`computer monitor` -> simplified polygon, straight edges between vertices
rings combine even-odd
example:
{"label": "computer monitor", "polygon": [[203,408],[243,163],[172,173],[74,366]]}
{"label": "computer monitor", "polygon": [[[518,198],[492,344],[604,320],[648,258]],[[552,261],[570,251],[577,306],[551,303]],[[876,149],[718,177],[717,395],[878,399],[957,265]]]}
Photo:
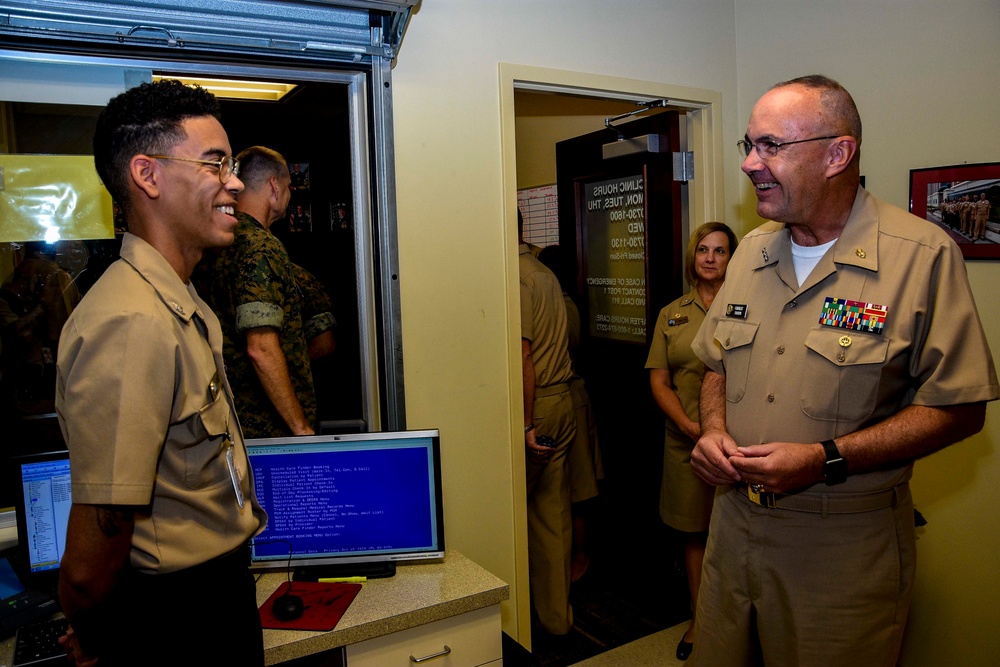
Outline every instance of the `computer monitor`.
{"label": "computer monitor", "polygon": [[18,552],[27,577],[35,583],[46,580],[55,581],[64,551],[69,514],[72,502],[69,453],[65,450],[13,457],[12,461],[19,490],[15,507],[18,535]]}
{"label": "computer monitor", "polygon": [[445,549],[441,480],[439,431],[426,430],[291,437],[247,440],[247,447],[258,499],[270,518],[267,527],[252,543],[252,568],[257,569],[293,568],[296,579],[312,580],[326,576],[392,576],[397,562],[442,559]]}

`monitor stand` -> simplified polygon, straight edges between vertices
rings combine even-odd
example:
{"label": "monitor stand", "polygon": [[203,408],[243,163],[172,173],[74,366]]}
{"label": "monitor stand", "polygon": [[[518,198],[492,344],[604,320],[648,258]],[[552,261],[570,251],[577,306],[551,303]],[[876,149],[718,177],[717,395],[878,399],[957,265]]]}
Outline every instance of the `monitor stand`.
{"label": "monitor stand", "polygon": [[394,576],[396,572],[396,561],[376,561],[367,563],[351,563],[318,565],[294,568],[293,581],[317,581],[321,578],[361,577],[370,578],[386,578]]}

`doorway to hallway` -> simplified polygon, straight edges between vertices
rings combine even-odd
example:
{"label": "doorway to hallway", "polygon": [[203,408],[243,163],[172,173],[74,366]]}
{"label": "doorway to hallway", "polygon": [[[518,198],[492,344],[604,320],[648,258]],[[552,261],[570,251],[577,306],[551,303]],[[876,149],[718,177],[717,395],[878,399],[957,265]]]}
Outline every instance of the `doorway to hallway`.
{"label": "doorway to hallway", "polygon": [[[600,373],[586,378],[595,412],[605,466],[599,497],[594,501],[587,529],[591,563],[584,577],[572,585],[571,599],[574,609],[574,629],[567,637],[554,638],[533,630],[531,654],[505,636],[505,664],[552,667],[567,666],[690,619],[690,606],[679,538],[660,521],[657,508],[662,461],[663,417],[652,400],[644,364],[648,345],[644,334],[641,341],[618,349],[613,342],[599,341],[599,355],[608,360]],[[600,134],[605,118],[636,108],[636,104],[569,95],[515,91],[515,114],[518,188],[536,188],[556,183],[556,144],[579,135]],[[650,303],[654,320],[660,308],[681,293],[680,268],[669,249],[663,260],[668,278],[655,271],[657,303]],[[559,233],[554,242],[565,243],[577,254],[573,201],[567,207],[560,187]],[[551,237],[538,245],[552,244]]]}

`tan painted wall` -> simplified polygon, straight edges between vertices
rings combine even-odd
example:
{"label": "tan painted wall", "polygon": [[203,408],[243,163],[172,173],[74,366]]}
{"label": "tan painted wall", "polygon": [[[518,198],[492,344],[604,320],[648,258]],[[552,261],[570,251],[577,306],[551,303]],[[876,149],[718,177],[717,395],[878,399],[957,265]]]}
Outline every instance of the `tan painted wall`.
{"label": "tan painted wall", "polygon": [[515,94],[516,118],[516,149],[517,189],[553,184],[556,180],[555,143],[566,139],[605,129],[605,119],[636,110],[637,105],[613,100],[594,100],[577,97],[530,92]]}

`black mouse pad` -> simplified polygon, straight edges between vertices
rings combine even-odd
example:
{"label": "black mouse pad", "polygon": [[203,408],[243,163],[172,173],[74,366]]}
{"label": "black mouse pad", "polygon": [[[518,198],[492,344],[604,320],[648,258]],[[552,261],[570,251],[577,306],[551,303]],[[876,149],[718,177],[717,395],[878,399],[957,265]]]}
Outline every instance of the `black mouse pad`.
{"label": "black mouse pad", "polygon": [[[296,630],[329,631],[335,627],[362,587],[362,584],[350,583],[325,583],[298,581],[282,583],[275,591],[259,608],[262,626],[268,629],[285,629]],[[274,600],[284,594],[289,592],[302,598],[303,602],[303,613],[300,618],[287,621],[278,620],[273,614],[272,607]]]}

